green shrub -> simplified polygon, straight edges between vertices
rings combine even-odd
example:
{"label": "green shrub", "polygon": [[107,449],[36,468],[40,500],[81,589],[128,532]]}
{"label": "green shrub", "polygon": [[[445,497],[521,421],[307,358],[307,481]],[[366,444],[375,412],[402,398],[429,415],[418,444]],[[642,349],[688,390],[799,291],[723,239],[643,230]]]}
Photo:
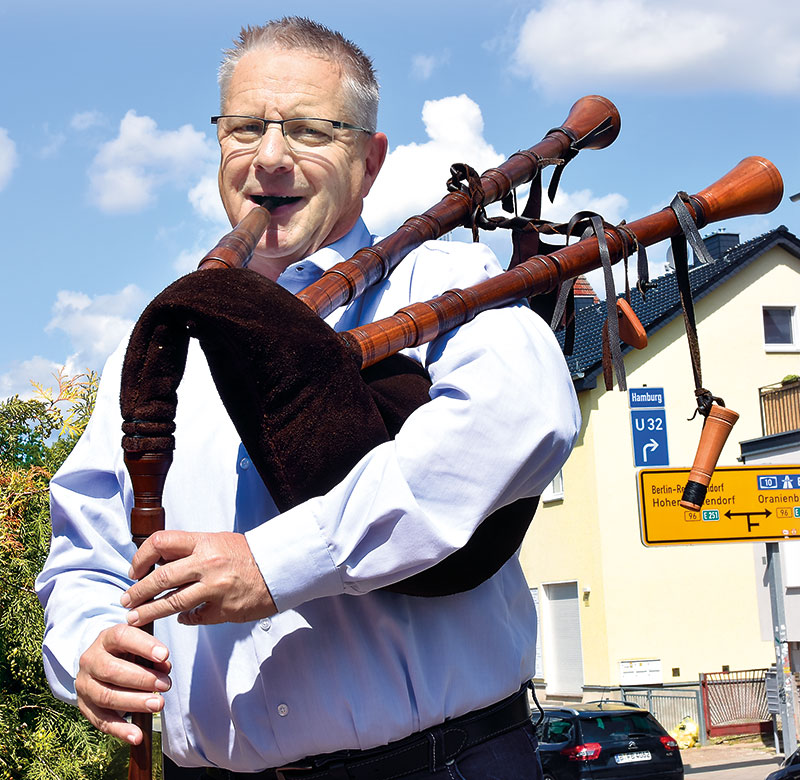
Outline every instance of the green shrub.
{"label": "green shrub", "polygon": [[85,428],[95,401],[97,377],[94,373],[68,378],[62,373],[57,374],[57,394],[38,386],[34,400],[21,400],[17,395],[0,403],[0,780],[123,780],[127,774],[127,747],[121,742],[98,732],[74,708],[55,699],[50,692],[43,673],[41,645],[44,625],[42,610],[33,588],[35,578],[43,566],[49,548],[50,530],[48,491],[50,477],[69,454]]}

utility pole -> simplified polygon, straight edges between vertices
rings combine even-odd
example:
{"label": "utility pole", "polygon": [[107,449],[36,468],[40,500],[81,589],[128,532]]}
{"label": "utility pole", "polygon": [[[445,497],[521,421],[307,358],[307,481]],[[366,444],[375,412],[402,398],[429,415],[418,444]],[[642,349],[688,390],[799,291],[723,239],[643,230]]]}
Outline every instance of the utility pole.
{"label": "utility pole", "polygon": [[775,652],[778,696],[782,726],[784,756],[789,757],[797,748],[797,741],[795,725],[794,699],[787,634],[779,543],[769,541],[766,545],[767,557],[767,575],[769,583],[774,648]]}

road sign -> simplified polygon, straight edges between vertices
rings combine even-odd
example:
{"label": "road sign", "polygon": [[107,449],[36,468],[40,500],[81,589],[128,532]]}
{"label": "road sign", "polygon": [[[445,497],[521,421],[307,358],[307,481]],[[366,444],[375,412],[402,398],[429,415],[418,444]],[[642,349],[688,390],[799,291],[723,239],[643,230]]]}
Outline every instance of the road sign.
{"label": "road sign", "polygon": [[663,388],[656,388],[645,387],[641,388],[629,388],[629,406],[631,409],[664,407],[664,392]]}
{"label": "road sign", "polygon": [[669,466],[669,460],[667,440],[666,414],[664,409],[632,409],[630,413],[632,430],[634,457],[634,466],[641,467]]}
{"label": "road sign", "polygon": [[780,541],[800,538],[800,465],[742,466],[717,468],[709,485],[706,499],[700,512],[683,509],[679,504],[690,469],[640,469],[637,478],[642,541],[646,546],[730,542]]}

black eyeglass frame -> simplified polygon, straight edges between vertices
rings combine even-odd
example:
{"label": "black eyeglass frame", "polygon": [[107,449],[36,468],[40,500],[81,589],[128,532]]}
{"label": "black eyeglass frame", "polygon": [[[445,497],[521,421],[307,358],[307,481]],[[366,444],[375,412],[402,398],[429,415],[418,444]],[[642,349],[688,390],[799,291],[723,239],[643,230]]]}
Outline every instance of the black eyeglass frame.
{"label": "black eyeglass frame", "polygon": [[320,121],[330,123],[333,129],[345,129],[363,132],[372,135],[374,132],[363,127],[341,121],[333,120],[317,117],[293,117],[282,120],[269,119],[248,115],[219,115],[211,117],[211,124],[217,125],[219,120],[228,118],[237,119],[252,119],[263,123],[263,130],[260,137],[263,137],[267,129],[270,124],[276,124],[280,125],[283,136],[286,140],[285,123],[299,121]]}

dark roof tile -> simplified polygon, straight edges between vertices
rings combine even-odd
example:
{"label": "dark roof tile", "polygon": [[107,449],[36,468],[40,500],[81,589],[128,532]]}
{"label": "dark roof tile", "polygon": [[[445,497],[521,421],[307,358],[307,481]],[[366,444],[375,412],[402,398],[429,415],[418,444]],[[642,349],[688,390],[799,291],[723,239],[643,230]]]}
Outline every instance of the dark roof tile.
{"label": "dark roof tile", "polygon": [[[782,225],[774,229],[732,248],[714,263],[694,266],[689,273],[694,301],[699,300],[757,258],[776,245],[780,245],[800,259],[800,240]],[[602,371],[601,329],[605,320],[606,306],[605,300],[590,306],[585,306],[576,312],[576,334],[573,354],[565,356],[578,390],[587,389],[595,386],[597,377]],[[674,271],[657,278],[657,287],[648,291],[644,300],[638,290],[631,290],[631,306],[649,335],[682,313],[677,283]],[[556,335],[563,348],[564,332],[560,331]],[[629,351],[631,347],[623,347],[623,352]]]}

